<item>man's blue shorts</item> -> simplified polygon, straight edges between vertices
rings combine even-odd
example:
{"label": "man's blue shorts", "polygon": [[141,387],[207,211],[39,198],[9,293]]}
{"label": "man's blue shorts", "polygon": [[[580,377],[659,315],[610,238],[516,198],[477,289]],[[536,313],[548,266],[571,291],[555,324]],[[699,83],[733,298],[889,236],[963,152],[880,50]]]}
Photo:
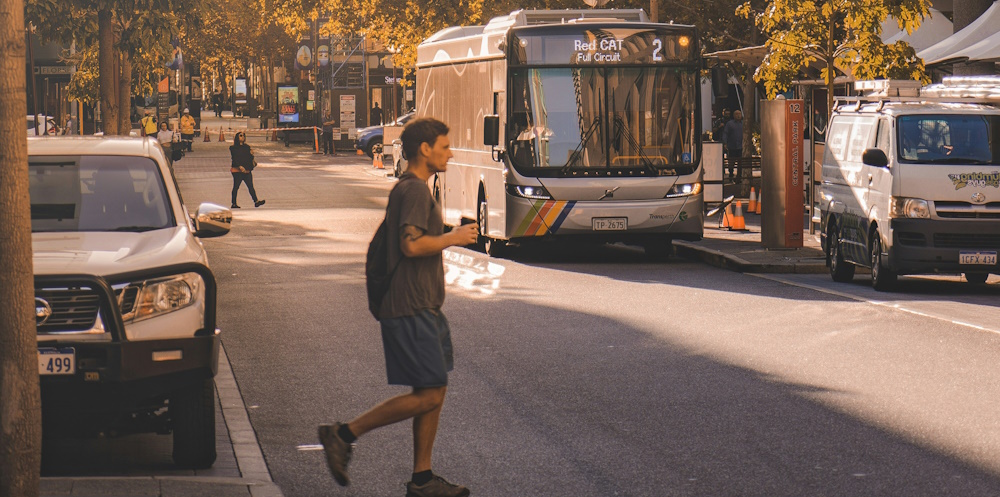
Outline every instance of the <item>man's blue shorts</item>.
{"label": "man's blue shorts", "polygon": [[438,309],[426,309],[415,315],[380,320],[388,381],[392,385],[404,385],[418,388],[447,386],[447,373],[453,369],[453,352],[448,321]]}

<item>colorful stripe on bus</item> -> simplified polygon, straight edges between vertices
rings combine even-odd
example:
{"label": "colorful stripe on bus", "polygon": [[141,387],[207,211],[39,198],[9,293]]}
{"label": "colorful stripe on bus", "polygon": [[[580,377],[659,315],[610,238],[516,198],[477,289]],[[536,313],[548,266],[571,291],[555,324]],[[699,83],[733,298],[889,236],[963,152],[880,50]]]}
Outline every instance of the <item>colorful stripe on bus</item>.
{"label": "colorful stripe on bus", "polygon": [[514,237],[537,236],[542,236],[550,232],[555,233],[569,214],[576,202],[569,201],[537,200],[532,203],[532,207],[513,234]]}

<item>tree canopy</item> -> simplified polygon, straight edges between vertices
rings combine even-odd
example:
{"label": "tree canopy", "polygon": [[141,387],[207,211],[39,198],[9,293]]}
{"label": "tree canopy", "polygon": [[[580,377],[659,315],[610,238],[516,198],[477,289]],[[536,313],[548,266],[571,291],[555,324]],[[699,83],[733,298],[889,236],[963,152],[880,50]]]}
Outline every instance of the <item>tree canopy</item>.
{"label": "tree canopy", "polygon": [[740,14],[754,21],[767,37],[769,52],[756,74],[756,79],[763,82],[770,98],[785,90],[801,71],[816,61],[822,64],[821,75],[827,83],[829,104],[833,97],[832,85],[838,71],[858,79],[897,78],[908,79],[926,78],[923,64],[909,45],[901,41],[888,46],[881,41],[882,23],[891,15],[901,28],[912,34],[929,12],[929,0],[898,0],[891,2],[876,0],[829,0],[822,2],[807,0],[770,0],[763,8],[756,8],[748,2],[739,7]]}

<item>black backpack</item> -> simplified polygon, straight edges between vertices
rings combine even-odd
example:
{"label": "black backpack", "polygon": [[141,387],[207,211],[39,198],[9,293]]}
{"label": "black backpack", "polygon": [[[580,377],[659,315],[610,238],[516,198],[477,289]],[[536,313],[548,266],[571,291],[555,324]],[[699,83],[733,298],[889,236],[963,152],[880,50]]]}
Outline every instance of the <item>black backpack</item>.
{"label": "black backpack", "polygon": [[402,259],[389,272],[388,263],[388,254],[387,223],[384,218],[375,233],[370,243],[367,251],[365,268],[367,293],[369,310],[376,320],[379,320],[381,305],[389,289],[392,278]]}

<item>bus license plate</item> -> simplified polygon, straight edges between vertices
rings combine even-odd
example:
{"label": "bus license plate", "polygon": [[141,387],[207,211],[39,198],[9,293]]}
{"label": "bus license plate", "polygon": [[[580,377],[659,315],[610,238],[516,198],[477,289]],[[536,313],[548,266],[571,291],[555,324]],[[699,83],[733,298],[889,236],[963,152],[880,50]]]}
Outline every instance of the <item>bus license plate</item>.
{"label": "bus license plate", "polygon": [[613,218],[592,218],[593,230],[598,231],[622,231],[627,230],[627,218],[623,217],[617,217]]}
{"label": "bus license plate", "polygon": [[997,265],[997,251],[960,251],[959,259],[959,263],[963,265]]}
{"label": "bus license plate", "polygon": [[70,375],[75,374],[75,349],[71,347],[56,348],[52,347],[39,347],[39,375]]}

